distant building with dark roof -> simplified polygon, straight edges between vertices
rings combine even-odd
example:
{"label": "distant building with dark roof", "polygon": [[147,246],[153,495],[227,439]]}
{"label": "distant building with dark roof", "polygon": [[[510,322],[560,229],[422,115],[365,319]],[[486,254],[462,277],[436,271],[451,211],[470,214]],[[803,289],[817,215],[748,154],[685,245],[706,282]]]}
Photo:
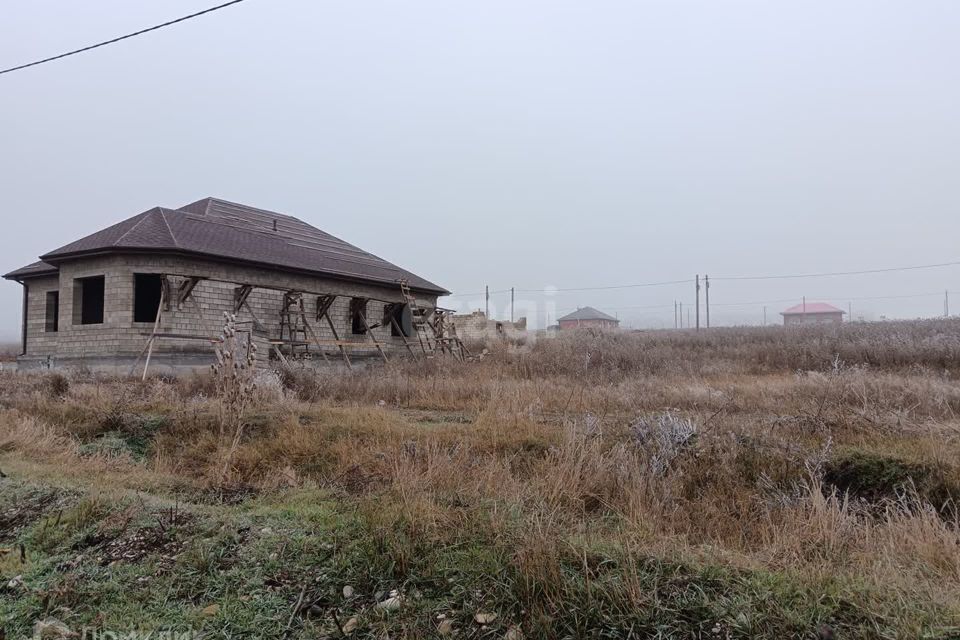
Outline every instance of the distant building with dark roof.
{"label": "distant building with dark roof", "polygon": [[787,309],[781,313],[784,319],[784,326],[828,324],[839,324],[843,322],[844,311],[830,304],[821,302],[804,302]]}
{"label": "distant building with dark roof", "polygon": [[[40,256],[40,260],[3,276],[23,284],[23,346],[18,362],[21,367],[80,365],[98,369],[123,370],[140,359],[149,336],[160,336],[152,346],[152,364],[169,371],[205,367],[213,361],[211,343],[223,327],[224,313],[235,314],[239,325],[258,343],[258,357],[284,359],[312,351],[312,356],[323,357],[326,350],[342,354],[347,346],[363,356],[365,349],[377,353],[384,347],[404,347],[411,330],[411,305],[416,313],[433,313],[438,295],[449,293],[441,287],[293,217],[209,197],[177,209],[154,208]],[[409,287],[409,296],[401,290],[401,280]]]}
{"label": "distant building with dark roof", "polygon": [[579,308],[575,311],[559,318],[557,322],[560,330],[564,330],[580,328],[594,328],[611,329],[619,327],[619,320],[590,306]]}

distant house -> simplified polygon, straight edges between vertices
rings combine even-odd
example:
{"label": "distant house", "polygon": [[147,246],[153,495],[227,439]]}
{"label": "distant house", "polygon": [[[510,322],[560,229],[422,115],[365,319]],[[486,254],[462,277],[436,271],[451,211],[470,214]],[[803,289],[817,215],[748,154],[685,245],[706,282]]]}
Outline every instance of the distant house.
{"label": "distant house", "polygon": [[577,310],[558,319],[559,330],[564,330],[580,328],[594,328],[613,329],[619,327],[619,320],[590,306],[576,309]]}
{"label": "distant house", "polygon": [[784,326],[829,324],[840,324],[843,320],[844,311],[830,304],[821,302],[805,302],[789,308],[780,313],[784,319]]}

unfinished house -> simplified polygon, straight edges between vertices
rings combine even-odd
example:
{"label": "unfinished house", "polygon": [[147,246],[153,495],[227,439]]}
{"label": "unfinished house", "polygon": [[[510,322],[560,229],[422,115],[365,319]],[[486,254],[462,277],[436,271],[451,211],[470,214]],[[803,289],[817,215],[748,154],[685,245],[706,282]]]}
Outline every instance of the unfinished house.
{"label": "unfinished house", "polygon": [[224,313],[235,314],[237,326],[247,344],[257,343],[258,364],[288,360],[353,362],[368,357],[386,360],[394,353],[424,354],[443,345],[443,310],[436,310],[436,298],[447,290],[290,216],[210,198],[177,209],[153,208],[39,257],[39,261],[3,276],[23,284],[23,343],[17,366],[25,368],[72,366],[126,373],[149,363],[151,372],[171,373],[209,367],[224,323]]}
{"label": "unfinished house", "polygon": [[454,325],[457,337],[466,342],[487,343],[497,340],[524,340],[527,334],[526,325],[526,318],[521,318],[515,322],[488,319],[483,311],[478,310],[468,314],[460,314],[453,316],[452,320]]}

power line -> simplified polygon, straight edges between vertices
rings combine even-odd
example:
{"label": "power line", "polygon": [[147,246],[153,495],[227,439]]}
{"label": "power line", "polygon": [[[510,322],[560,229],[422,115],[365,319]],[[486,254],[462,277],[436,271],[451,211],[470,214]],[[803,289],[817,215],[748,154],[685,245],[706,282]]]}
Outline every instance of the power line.
{"label": "power line", "polygon": [[[924,297],[943,296],[943,291],[934,293],[926,293],[895,295],[873,296],[806,296],[809,298],[815,298],[825,300],[832,300],[837,301],[841,300],[856,301],[919,298]],[[797,298],[787,298],[783,299],[745,302],[725,303],[713,303],[713,306],[754,306],[770,304],[796,302]]]}
{"label": "power line", "polygon": [[[693,281],[690,277],[686,279],[658,282],[622,285],[597,286],[591,287],[567,288],[548,288],[546,287],[537,289],[531,288],[527,289],[519,288],[513,290],[518,293],[532,293],[549,294],[561,292],[569,292],[590,291],[635,288],[661,286],[680,284],[687,284]],[[444,297],[463,297],[479,295],[484,295],[485,291],[481,291],[473,293],[459,293]],[[508,293],[512,290],[508,288],[502,290],[490,291],[489,294],[502,293]]]}
{"label": "power line", "polygon": [[[671,308],[674,304],[661,304],[657,305],[637,305],[615,306],[604,306],[604,309],[609,310],[641,310],[660,309]],[[565,313],[578,310],[575,308],[567,308],[556,311],[556,313]]]}
{"label": "power line", "polygon": [[231,1],[185,16],[128,34],[71,51],[32,62],[1,70],[0,75],[28,68],[71,56],[125,40],[137,36],[154,31],[234,5],[245,0],[231,0]]}
{"label": "power line", "polygon": [[484,291],[475,292],[467,293],[461,293],[453,294],[440,297],[458,297],[479,296],[483,296],[487,293],[492,294],[508,293],[512,290],[508,289],[502,290],[492,290],[488,292]]}
{"label": "power line", "polygon": [[934,264],[900,267],[895,267],[854,271],[817,273],[803,274],[776,275],[758,276],[738,276],[714,277],[713,280],[762,280],[807,278],[857,275],[903,271],[937,268],[960,265],[960,261],[949,262]]}
{"label": "power line", "polygon": [[602,286],[572,288],[540,289],[517,289],[518,292],[530,293],[567,292],[605,290],[635,288],[661,286],[692,283],[693,279],[689,278],[685,279],[657,282],[635,284]]}
{"label": "power line", "polygon": [[[795,274],[739,276],[711,277],[712,281],[722,280],[726,281],[743,280],[770,280],[846,276],[941,268],[960,265],[960,260],[933,264],[883,268],[864,270]],[[563,288],[515,288],[514,292],[549,294],[555,293],[610,290],[688,284],[694,282],[693,277],[675,280],[634,284]],[[453,294],[447,297],[464,297],[478,295],[484,295],[484,291],[473,293]],[[498,293],[508,293],[512,290],[508,288],[502,290],[490,291],[491,294]],[[778,300],[773,302],[787,302],[791,300]]]}

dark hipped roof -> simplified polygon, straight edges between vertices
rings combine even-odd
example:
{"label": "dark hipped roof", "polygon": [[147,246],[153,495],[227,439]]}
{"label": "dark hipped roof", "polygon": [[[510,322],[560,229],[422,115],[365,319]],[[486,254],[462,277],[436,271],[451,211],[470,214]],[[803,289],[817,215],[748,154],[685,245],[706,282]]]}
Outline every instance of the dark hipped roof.
{"label": "dark hipped roof", "polygon": [[572,320],[605,320],[619,322],[619,320],[594,308],[588,306],[580,308],[573,312],[562,317],[558,318],[557,322]]}
{"label": "dark hipped roof", "polygon": [[42,261],[53,263],[78,256],[110,252],[145,251],[186,253],[283,269],[391,285],[395,287],[397,279],[406,279],[411,288],[438,294],[448,293],[445,289],[291,216],[212,198],[206,198],[175,210],[156,207],[41,256]]}
{"label": "dark hipped roof", "polygon": [[33,277],[45,275],[50,275],[58,273],[58,268],[42,261],[37,261],[6,274],[3,278],[15,280],[28,277]]}

